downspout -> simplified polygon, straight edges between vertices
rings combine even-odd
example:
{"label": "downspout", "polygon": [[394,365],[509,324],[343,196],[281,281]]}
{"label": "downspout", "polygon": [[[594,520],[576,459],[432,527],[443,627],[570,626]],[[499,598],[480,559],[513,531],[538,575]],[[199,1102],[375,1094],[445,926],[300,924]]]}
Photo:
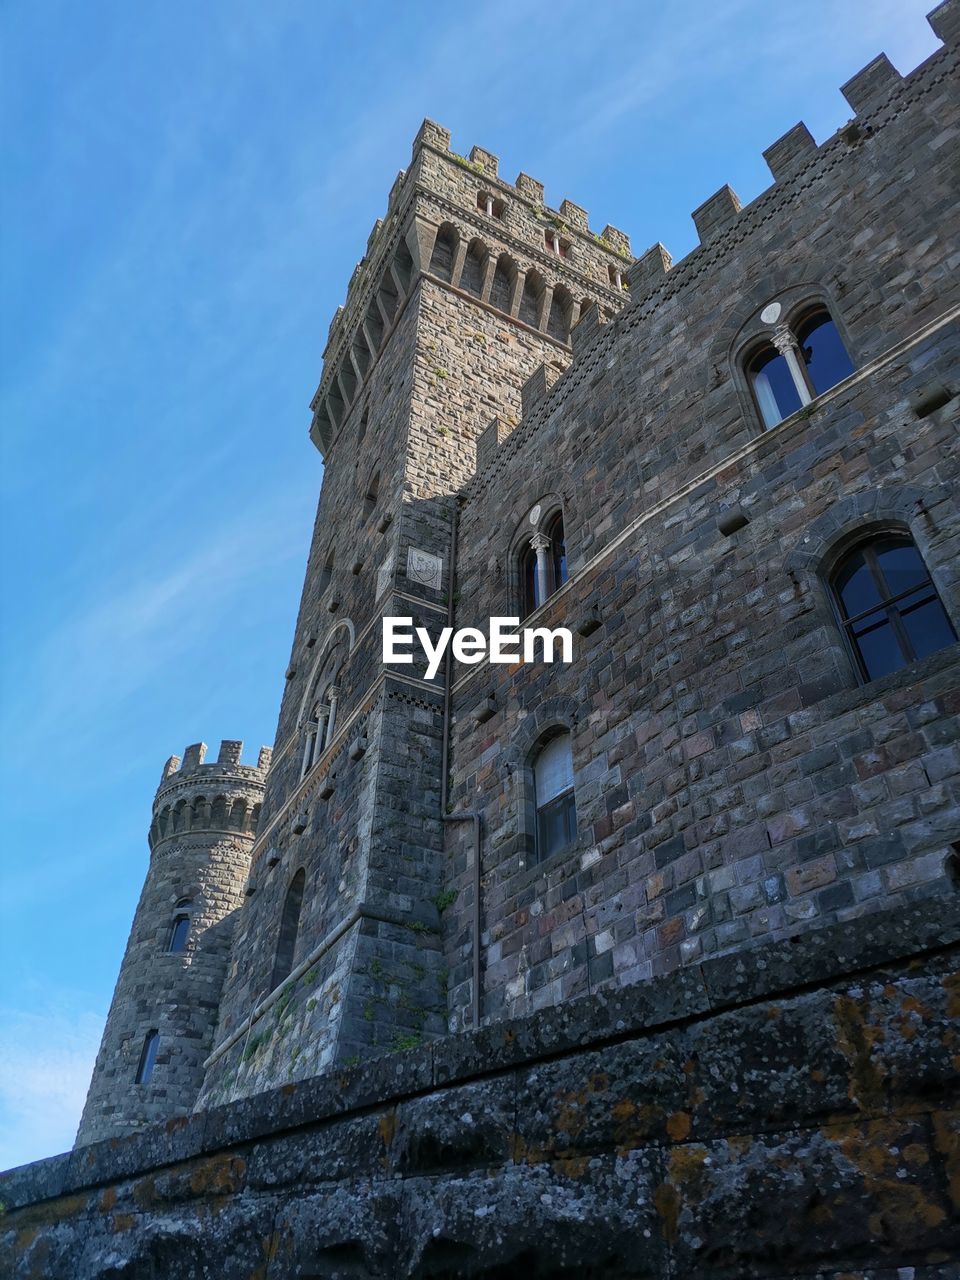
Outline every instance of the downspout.
{"label": "downspout", "polygon": [[[444,661],[444,689],[441,762],[441,821],[445,823],[472,821],[474,828],[474,856],[472,934],[471,948],[472,956],[471,1026],[479,1029],[481,1016],[480,984],[481,980],[480,948],[481,926],[481,815],[479,811],[461,811],[454,814],[447,814],[448,796],[448,777],[452,672],[452,646],[448,644]],[[455,497],[450,534],[448,580],[447,625],[452,631],[454,623],[455,578],[458,531],[458,510]]]}

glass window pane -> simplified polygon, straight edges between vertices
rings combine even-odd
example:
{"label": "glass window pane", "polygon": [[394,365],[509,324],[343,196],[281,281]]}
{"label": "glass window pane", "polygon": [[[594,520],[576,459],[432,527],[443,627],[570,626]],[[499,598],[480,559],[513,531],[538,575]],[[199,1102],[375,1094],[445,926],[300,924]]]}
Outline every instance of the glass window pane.
{"label": "glass window pane", "polygon": [[873,547],[891,598],[911,588],[929,582],[929,577],[925,565],[915,546],[901,538],[888,538],[878,540]]}
{"label": "glass window pane", "polygon": [[169,952],[180,952],[184,950],[189,930],[189,918],[186,916],[180,916],[175,920],[171,935],[169,947]]}
{"label": "glass window pane", "polygon": [[550,740],[539,753],[534,766],[537,806],[541,807],[573,786],[572,749],[570,735],[564,732]]}
{"label": "glass window pane", "polygon": [[873,576],[866,564],[861,551],[855,551],[845,560],[835,579],[835,588],[845,617],[855,617],[864,610],[880,603],[881,597]]}
{"label": "glass window pane", "polygon": [[572,791],[558,802],[562,805],[565,821],[565,832],[566,842],[569,846],[575,843],[577,834],[576,823],[576,808],[574,795]]}
{"label": "glass window pane", "polygon": [[563,521],[558,518],[555,522],[551,531],[551,553],[553,565],[554,589],[557,589],[567,581],[567,570]]}
{"label": "glass window pane", "polygon": [[142,1050],[136,1078],[136,1083],[148,1083],[152,1075],[156,1059],[159,1038],[157,1032],[150,1032],[146,1038]]}
{"label": "glass window pane", "polygon": [[860,654],[867,678],[871,680],[877,679],[906,665],[908,660],[901,650],[889,621],[882,615],[872,615],[873,619],[883,617],[881,622],[869,621],[854,628],[854,643]]}
{"label": "glass window pane", "polygon": [[854,369],[835,324],[826,312],[819,312],[800,326],[797,331],[797,337],[810,379],[817,394],[821,394],[852,374]]}
{"label": "glass window pane", "polygon": [[539,858],[543,859],[574,844],[576,836],[576,816],[574,795],[570,792],[540,809],[538,815],[537,849]]}
{"label": "glass window pane", "polygon": [[912,604],[905,602],[900,611],[903,624],[918,659],[951,645],[956,638],[951,624],[940,601],[935,594],[924,594],[917,597],[918,603]]}
{"label": "glass window pane", "polygon": [[772,347],[767,349],[752,361],[750,367],[751,380],[765,427],[771,427],[800,408],[801,401],[785,358]]}

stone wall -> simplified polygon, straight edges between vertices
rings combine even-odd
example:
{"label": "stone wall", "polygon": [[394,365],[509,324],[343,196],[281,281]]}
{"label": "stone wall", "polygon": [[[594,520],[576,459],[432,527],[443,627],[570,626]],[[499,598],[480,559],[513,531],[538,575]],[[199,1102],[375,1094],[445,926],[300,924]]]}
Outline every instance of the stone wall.
{"label": "stone wall", "polygon": [[[904,80],[880,59],[844,87],[858,118],[818,148],[809,138],[784,161],[784,141],[769,151],[777,182],[742,211],[729,199],[722,219],[698,218],[702,245],[671,270],[657,249],[637,263],[629,303],[610,324],[588,314],[576,330],[570,369],[526,398],[521,422],[485,450],[460,512],[457,626],[486,627],[490,615],[520,615],[515,549],[532,507],[560,504],[571,580],[526,625],[568,626],[576,633],[573,664],[460,667],[453,690],[452,801],[483,816],[483,1016],[496,1019],[654,975],[706,955],[945,890],[948,855],[960,835],[960,652],[956,645],[882,680],[860,684],[822,577],[832,552],[853,534],[895,524],[910,531],[960,631],[960,528],[957,420],[960,386],[960,286],[955,268],[960,111],[956,31],[944,5],[940,30],[952,42]],[[825,300],[849,347],[856,373],[771,430],[763,431],[739,362],[764,304]],[[539,735],[557,723],[572,727],[578,838],[575,848],[537,866],[523,806],[522,773]],[[471,1004],[473,854],[468,830],[450,827],[452,905],[444,915],[453,1025],[467,1025]],[[947,388],[946,402],[929,414],[916,406],[929,387]],[[724,514],[733,512],[741,527],[724,533]]]}
{"label": "stone wall", "polygon": [[295,1277],[647,1277],[708,1280],[949,1280],[960,1252],[960,1150],[957,1139],[960,912],[954,897],[767,942],[748,953],[704,960],[661,978],[444,1040],[46,1160],[0,1176],[0,1271],[14,1278],[202,1280],[215,1264],[218,1280],[291,1280]]}
{"label": "stone wall", "polygon": [[[632,262],[626,237],[610,228],[595,238],[583,212],[566,201],[565,256],[551,255],[544,237],[564,219],[543,208],[543,187],[528,177],[512,187],[497,178],[495,157],[466,161],[450,152],[445,132],[428,122],[416,140],[411,168],[392,192],[387,221],[377,227],[331,330],[316,406],[325,458],[324,478],[246,898],[237,918],[233,953],[199,1107],[303,1078],[341,1062],[447,1032],[447,964],[440,933],[440,911],[448,896],[441,814],[443,680],[423,681],[423,664],[387,672],[381,660],[381,617],[409,616],[435,634],[446,619],[452,584],[450,550],[457,491],[475,472],[476,442],[494,415],[518,417],[523,383],[545,362],[569,359],[569,328],[583,301],[602,302],[609,315],[626,299],[609,277]],[[296,962],[317,958],[270,1001],[278,924],[287,888],[300,867],[307,873]],[[305,721],[316,693],[329,671],[337,671],[337,733],[319,759],[303,775]],[[477,209],[478,184],[497,192],[501,216],[489,217]],[[437,567],[435,580],[418,580],[410,559],[427,555]],[[472,277],[464,266],[468,249],[479,255],[482,238],[485,267]],[[496,296],[493,273],[509,268],[510,296]],[[554,299],[564,300],[564,326],[559,329]],[[449,254],[436,248],[448,235]]]}
{"label": "stone wall", "polygon": [[[204,1060],[211,1049],[224,979],[230,958],[234,924],[243,896],[271,751],[262,747],[256,766],[241,764],[241,741],[222,742],[217,762],[205,763],[205,744],[196,744],[167,762],[155,797],[150,832],[150,864],[118,978],[77,1137],[79,1145],[130,1132],[152,1121],[191,1113],[204,1080]],[[155,1066],[150,1080],[139,1084],[136,1079],[146,1036],[155,1030],[159,1037]],[[172,926],[180,913],[189,916],[189,930],[182,950],[170,952]]]}

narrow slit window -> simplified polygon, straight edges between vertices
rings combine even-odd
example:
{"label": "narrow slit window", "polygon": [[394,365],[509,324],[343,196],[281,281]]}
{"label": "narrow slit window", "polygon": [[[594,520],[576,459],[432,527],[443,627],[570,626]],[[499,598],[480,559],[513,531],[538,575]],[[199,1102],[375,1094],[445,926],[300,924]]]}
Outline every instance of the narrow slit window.
{"label": "narrow slit window", "polygon": [[155,1066],[159,1041],[158,1031],[154,1029],[147,1033],[142,1048],[136,1075],[136,1084],[147,1084],[151,1079]]}
{"label": "narrow slit window", "polygon": [[168,952],[173,953],[184,952],[190,929],[190,915],[184,912],[175,916],[171,929],[168,947]]}
{"label": "narrow slit window", "polygon": [[271,985],[271,989],[276,989],[292,972],[299,931],[302,905],[305,883],[305,870],[301,867],[291,881],[283,905]]}

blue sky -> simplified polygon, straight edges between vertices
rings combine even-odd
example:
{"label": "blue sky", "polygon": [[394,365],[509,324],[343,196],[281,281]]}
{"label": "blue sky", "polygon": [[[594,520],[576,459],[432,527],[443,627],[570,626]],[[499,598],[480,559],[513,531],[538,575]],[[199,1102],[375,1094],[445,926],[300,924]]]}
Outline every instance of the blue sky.
{"label": "blue sky", "polygon": [[532,4],[524,0],[464,6],[217,0],[201,5],[7,0],[0,10],[3,193],[2,500],[2,646],[0,962],[0,1168],[70,1146],[146,866],[150,803],[165,759],[191,741],[244,737],[248,761],[273,735],[322,468],[306,434],[328,323],[424,115],[445,123],[461,153],[476,143],[498,154],[508,180],[522,169],[543,181],[553,207],[566,197],[631,234],[636,253],[661,239],[678,259],[696,243],[689,212],[727,181],[746,203],[771,181],[760,152],[801,117],[820,141],[851,115],[838,86],[882,49],[906,72],[937,47],[923,16],[934,0],[816,0],[788,7],[752,0]]}

